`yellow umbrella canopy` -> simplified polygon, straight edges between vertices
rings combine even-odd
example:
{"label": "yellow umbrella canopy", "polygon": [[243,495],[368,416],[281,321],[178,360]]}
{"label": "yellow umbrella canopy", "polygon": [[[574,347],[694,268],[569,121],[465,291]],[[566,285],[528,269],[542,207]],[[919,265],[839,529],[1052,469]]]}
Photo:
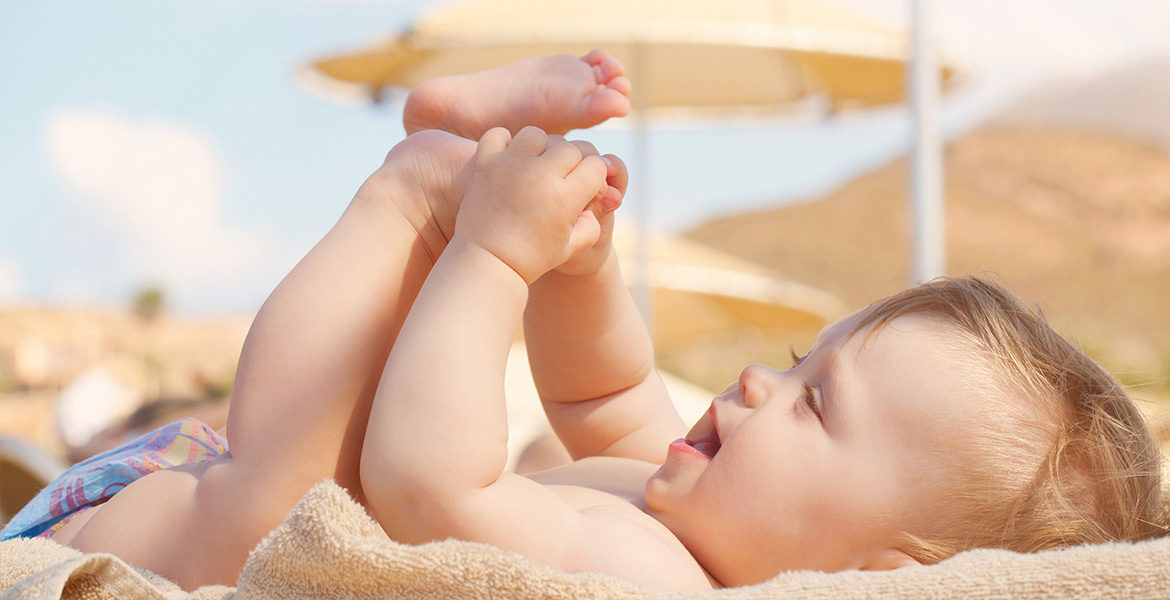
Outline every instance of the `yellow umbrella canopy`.
{"label": "yellow umbrella canopy", "polygon": [[633,287],[640,272],[649,272],[648,286],[651,305],[655,317],[654,342],[658,351],[667,351],[709,336],[750,329],[771,333],[817,330],[845,313],[845,305],[830,293],[785,279],[766,268],[725,254],[704,245],[676,237],[658,237],[649,244],[650,270],[633,269],[634,239],[620,223],[615,238],[615,245],[625,273]]}
{"label": "yellow umbrella canopy", "polygon": [[562,53],[580,54],[601,46],[625,63],[630,78],[635,82],[635,104],[640,107],[720,107],[772,108],[812,94],[828,98],[834,107],[879,105],[900,102],[904,96],[903,60],[908,50],[904,34],[856,13],[819,0],[581,0],[458,0],[427,11],[409,31],[363,48],[313,60],[302,71],[302,81],[326,95],[378,99],[387,87],[411,87],[428,78],[484,70],[528,57]]}
{"label": "yellow umbrella canopy", "polygon": [[[823,0],[453,0],[423,14],[409,30],[366,47],[313,60],[301,69],[301,81],[313,90],[336,100],[379,100],[386,88],[410,88],[432,77],[480,71],[530,57],[562,53],[581,55],[598,46],[622,61],[634,86],[632,101],[638,109],[695,109],[771,111],[809,95],[823,96],[836,108],[870,106],[901,102],[904,96],[904,59],[909,51],[905,34]],[[636,242],[618,244],[620,256],[650,261],[646,269],[630,263],[624,270],[633,286],[647,285],[648,298],[635,294],[653,316],[656,348],[665,351],[711,335],[751,328],[774,332],[816,329],[844,313],[842,302],[824,292],[783,280],[774,273],[677,238],[660,239],[647,249],[644,235]],[[636,133],[644,132],[644,121],[637,119]]]}

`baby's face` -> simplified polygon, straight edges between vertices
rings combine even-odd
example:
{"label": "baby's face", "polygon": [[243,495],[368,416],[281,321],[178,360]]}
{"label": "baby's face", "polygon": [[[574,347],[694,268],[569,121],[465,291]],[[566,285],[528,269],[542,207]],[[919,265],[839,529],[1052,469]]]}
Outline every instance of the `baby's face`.
{"label": "baby's face", "polygon": [[914,315],[899,317],[866,343],[867,327],[849,336],[860,316],[855,314],[827,328],[800,364],[782,372],[756,364],[745,368],[738,381],[713,400],[711,409],[692,429],[685,440],[671,444],[665,463],[647,484],[645,496],[651,514],[668,526],[707,570],[724,585],[743,585],[766,580],[780,571],[806,569],[832,571],[853,568],[888,568],[914,562],[895,547],[897,531],[917,529],[930,511],[929,484],[941,477],[946,460],[960,444],[966,427],[975,417],[972,392],[962,388],[960,371],[967,368],[936,322]]}

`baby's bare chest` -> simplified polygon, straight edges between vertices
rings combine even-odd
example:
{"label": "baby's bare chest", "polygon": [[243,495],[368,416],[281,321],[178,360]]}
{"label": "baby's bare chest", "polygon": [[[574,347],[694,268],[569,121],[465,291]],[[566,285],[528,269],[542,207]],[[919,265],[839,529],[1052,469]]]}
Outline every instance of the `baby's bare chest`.
{"label": "baby's bare chest", "polygon": [[591,541],[574,553],[574,565],[562,565],[570,571],[593,571],[610,573],[645,583],[664,582],[664,587],[682,587],[686,589],[705,589],[711,587],[704,571],[682,544],[667,528],[647,513],[643,494],[646,482],[658,466],[635,460],[603,457],[593,457],[555,469],[531,475],[531,479],[543,484],[573,508],[590,518],[596,529],[585,537]]}

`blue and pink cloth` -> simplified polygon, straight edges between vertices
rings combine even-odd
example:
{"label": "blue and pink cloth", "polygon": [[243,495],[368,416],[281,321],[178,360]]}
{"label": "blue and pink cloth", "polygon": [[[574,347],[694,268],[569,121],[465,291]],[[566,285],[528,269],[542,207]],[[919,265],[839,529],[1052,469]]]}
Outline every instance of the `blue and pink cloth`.
{"label": "blue and pink cloth", "polygon": [[70,519],[106,501],[129,484],[147,474],[170,467],[213,459],[227,451],[227,443],[210,427],[191,417],[170,424],[143,435],[127,444],[92,457],[76,464],[42,490],[0,531],[0,541],[18,537],[49,537]]}

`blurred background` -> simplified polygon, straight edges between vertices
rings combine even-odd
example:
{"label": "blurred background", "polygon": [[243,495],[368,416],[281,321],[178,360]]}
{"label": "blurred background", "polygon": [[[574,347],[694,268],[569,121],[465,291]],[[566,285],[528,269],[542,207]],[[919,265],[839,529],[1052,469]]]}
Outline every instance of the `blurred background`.
{"label": "blurred background", "polygon": [[[329,229],[361,182],[401,138],[401,90],[341,86],[314,62],[351,55],[427,20],[437,3],[410,0],[130,1],[104,4],[50,1],[9,3],[0,24],[0,323],[0,450],[26,459],[41,452],[65,462],[82,458],[152,424],[190,414],[222,426],[238,353],[252,315],[285,273]],[[947,84],[940,103],[946,274],[995,273],[1028,302],[1038,302],[1058,329],[1120,377],[1154,414],[1170,390],[1170,153],[1170,4],[1162,0],[932,1],[929,28]],[[905,286],[910,276],[908,170],[911,112],[902,101],[843,102],[813,87],[773,110],[667,111],[646,120],[623,118],[577,136],[630,160],[636,200],[649,206],[651,275],[660,366],[700,405],[751,361],[786,366],[789,345],[806,350],[823,324]],[[906,57],[909,0],[834,0],[833,19],[894,35],[898,69]],[[0,465],[0,486],[13,483],[12,468]],[[654,77],[669,83],[676,73],[659,69]],[[569,22],[598,16],[567,13]]]}

